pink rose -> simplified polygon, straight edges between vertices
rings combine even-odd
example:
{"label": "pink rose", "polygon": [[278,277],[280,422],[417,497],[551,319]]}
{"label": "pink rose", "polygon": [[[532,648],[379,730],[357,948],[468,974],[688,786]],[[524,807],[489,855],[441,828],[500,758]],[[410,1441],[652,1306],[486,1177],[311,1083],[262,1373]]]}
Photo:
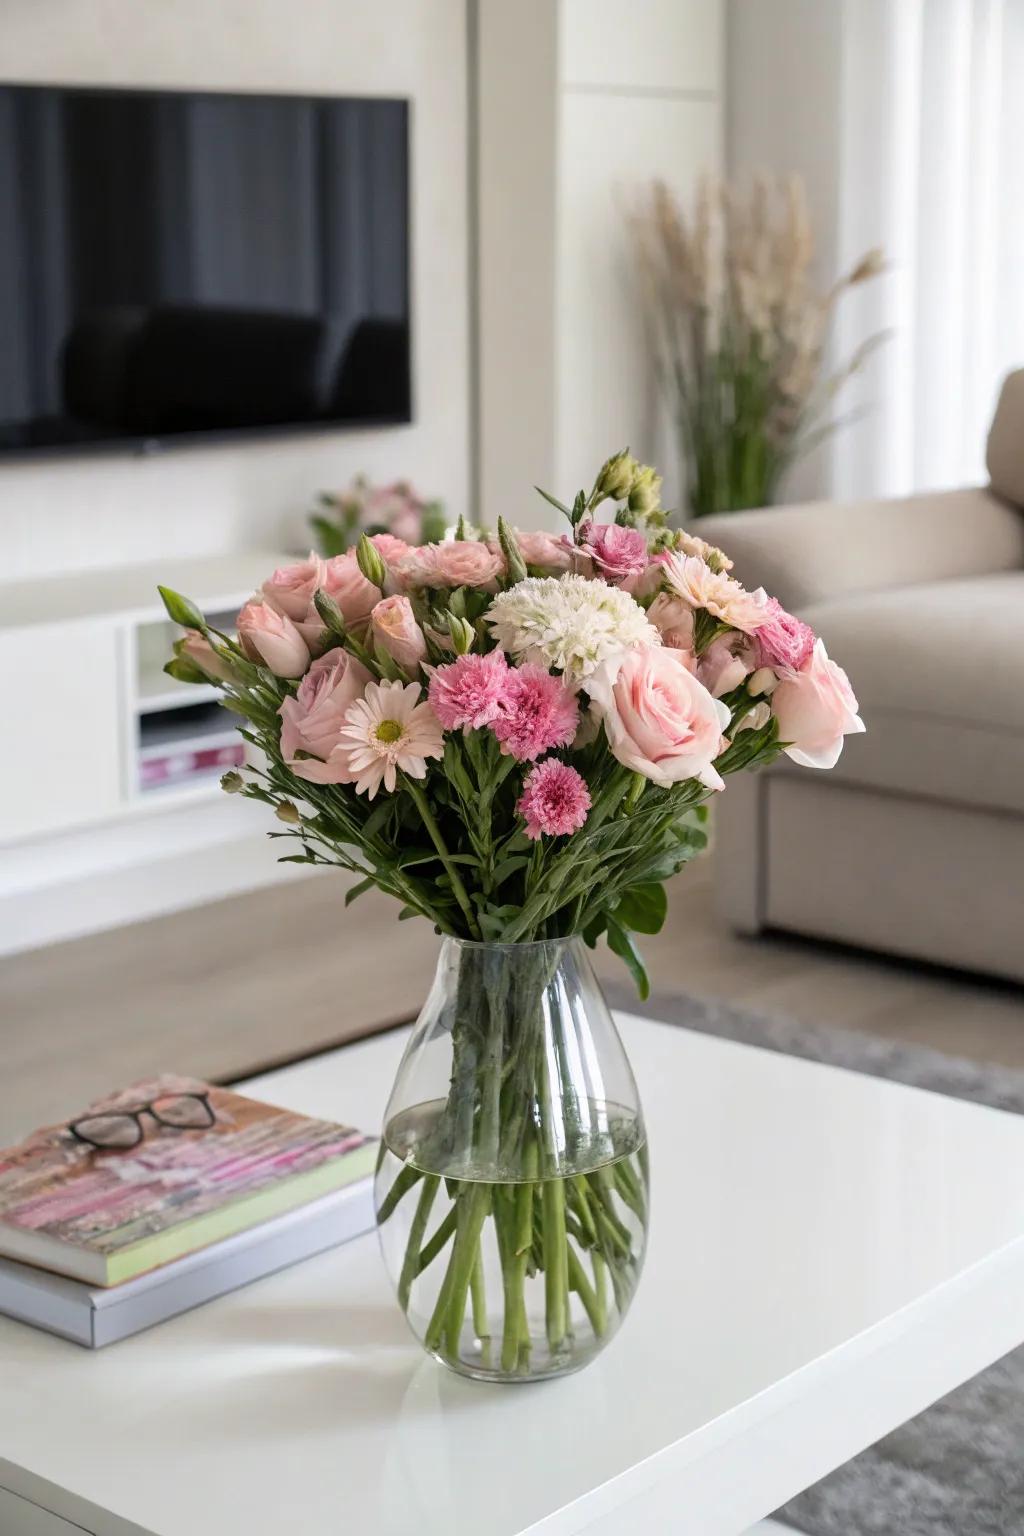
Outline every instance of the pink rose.
{"label": "pink rose", "polygon": [[427,658],[427,647],[423,632],[416,620],[408,596],[394,595],[385,598],[376,604],[371,615],[371,636],[411,678],[415,677],[421,663]]}
{"label": "pink rose", "polygon": [[722,748],[722,733],[731,715],[688,670],[685,657],[676,650],[658,646],[609,658],[585,681],[592,707],[602,720],[610,749],[618,761],[663,787],[694,777],[709,788],[722,789],[725,783],[712,764]]}
{"label": "pink rose", "polygon": [[[692,656],[694,628],[694,609],[680,597],[667,593],[659,593],[647,611],[647,618],[660,633],[663,645]],[[694,671],[695,662],[689,669]]]}
{"label": "pink rose", "polygon": [[278,677],[293,678],[302,676],[310,663],[310,651],[301,633],[289,617],[280,613],[268,604],[257,598],[247,603],[239,613],[236,622],[240,645],[248,659],[264,664]]}
{"label": "pink rose", "polygon": [[713,642],[699,659],[697,666],[697,677],[717,700],[742,684],[755,669],[754,647],[747,637],[737,632],[721,637]]}
{"label": "pink rose", "polygon": [[196,665],[213,681],[233,682],[238,680],[238,676],[231,664],[216,653],[210,643],[197,630],[187,630],[178,650]]}
{"label": "pink rose", "polygon": [[296,622],[306,619],[316,589],[324,584],[324,563],[319,556],[311,552],[308,560],[277,569],[262,586],[263,599],[276,611]]}
{"label": "pink rose", "polygon": [[591,556],[598,573],[611,583],[618,583],[639,578],[646,570],[648,563],[647,540],[645,535],[638,530],[613,524],[601,524],[591,523],[584,537],[584,546]]}
{"label": "pink rose", "polygon": [[[352,783],[355,778],[344,765],[348,759],[340,753],[331,764],[326,761],[339,743],[339,735],[347,709],[362,696],[372,676],[365,667],[342,648],[335,648],[314,662],[300,684],[296,696],[284,700],[278,712],[282,721],[280,744],[282,756],[290,769],[299,777],[318,783]],[[299,750],[313,755],[307,758],[296,757]]]}
{"label": "pink rose", "polygon": [[385,562],[389,567],[395,565],[411,551],[411,546],[404,538],[396,536],[389,532],[381,532],[370,536],[370,541],[376,548]]}
{"label": "pink rose", "polygon": [[864,732],[865,727],[858,713],[858,703],[844,671],[829,659],[823,642],[818,638],[811,652],[798,671],[786,673],[771,696],[771,707],[777,721],[780,740],[790,743],[784,750],[792,760],[804,766],[826,769],[834,766],[840,755],[845,734]]}
{"label": "pink rose", "polygon": [[397,574],[405,587],[452,588],[463,586],[487,592],[497,592],[498,578],[504,574],[505,564],[501,554],[482,542],[469,540],[453,540],[443,543],[420,546],[399,562]]}
{"label": "pink rose", "polygon": [[522,556],[527,565],[545,575],[555,575],[574,569],[574,548],[565,536],[557,536],[548,532],[516,529],[514,534]]}
{"label": "pink rose", "polygon": [[[350,551],[325,562],[322,584],[322,588],[337,604],[347,625],[358,631],[366,625],[373,608],[381,597],[381,591],[362,574],[355,552]],[[315,608],[312,614],[307,614],[307,618],[311,623],[315,616]]]}

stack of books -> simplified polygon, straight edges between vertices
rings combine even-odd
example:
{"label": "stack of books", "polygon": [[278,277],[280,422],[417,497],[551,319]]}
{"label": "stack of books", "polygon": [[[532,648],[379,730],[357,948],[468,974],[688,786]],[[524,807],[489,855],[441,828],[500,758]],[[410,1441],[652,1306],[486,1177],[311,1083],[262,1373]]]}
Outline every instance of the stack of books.
{"label": "stack of books", "polygon": [[372,1176],[377,1144],[357,1130],[307,1117],[188,1079],[163,1077],[135,1084],[67,1125],[50,1126],[0,1154],[0,1311],[94,1349],[101,1347],[369,1230],[373,1223]]}

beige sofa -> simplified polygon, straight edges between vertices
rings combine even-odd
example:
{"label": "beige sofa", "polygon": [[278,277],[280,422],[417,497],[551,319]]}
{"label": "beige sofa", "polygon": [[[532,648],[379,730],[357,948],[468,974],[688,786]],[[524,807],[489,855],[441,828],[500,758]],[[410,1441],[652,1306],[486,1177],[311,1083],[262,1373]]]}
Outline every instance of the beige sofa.
{"label": "beige sofa", "polygon": [[851,676],[868,730],[848,740],[837,768],[823,774],[781,762],[766,773],[735,779],[719,810],[716,880],[721,913],[738,930],[782,929],[1024,981],[1024,373],[1023,369],[1006,380],[988,441],[989,487],[865,503],[816,503],[705,518],[699,532],[728,550],[741,580],[765,586],[810,623]]}

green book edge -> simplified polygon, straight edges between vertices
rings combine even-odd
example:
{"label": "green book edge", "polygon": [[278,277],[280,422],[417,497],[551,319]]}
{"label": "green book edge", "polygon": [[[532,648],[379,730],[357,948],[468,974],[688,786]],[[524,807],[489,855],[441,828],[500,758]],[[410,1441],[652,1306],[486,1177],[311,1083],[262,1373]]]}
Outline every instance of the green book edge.
{"label": "green book edge", "polygon": [[112,1287],[225,1239],[354,1182],[374,1171],[378,1149],[375,1141],[344,1154],[337,1159],[233,1202],[222,1209],[205,1213],[127,1247],[106,1258],[104,1287]]}

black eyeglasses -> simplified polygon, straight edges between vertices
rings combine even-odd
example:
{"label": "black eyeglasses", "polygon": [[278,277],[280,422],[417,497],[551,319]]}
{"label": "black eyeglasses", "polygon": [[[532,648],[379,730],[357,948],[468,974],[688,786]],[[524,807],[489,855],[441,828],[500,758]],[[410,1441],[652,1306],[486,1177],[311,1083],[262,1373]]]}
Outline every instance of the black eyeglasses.
{"label": "black eyeglasses", "polygon": [[78,1140],[95,1148],[127,1150],[140,1144],[146,1137],[142,1117],[147,1114],[161,1127],[177,1130],[205,1129],[215,1125],[217,1117],[206,1092],[187,1092],[162,1095],[146,1103],[87,1114],[67,1123],[67,1130]]}

